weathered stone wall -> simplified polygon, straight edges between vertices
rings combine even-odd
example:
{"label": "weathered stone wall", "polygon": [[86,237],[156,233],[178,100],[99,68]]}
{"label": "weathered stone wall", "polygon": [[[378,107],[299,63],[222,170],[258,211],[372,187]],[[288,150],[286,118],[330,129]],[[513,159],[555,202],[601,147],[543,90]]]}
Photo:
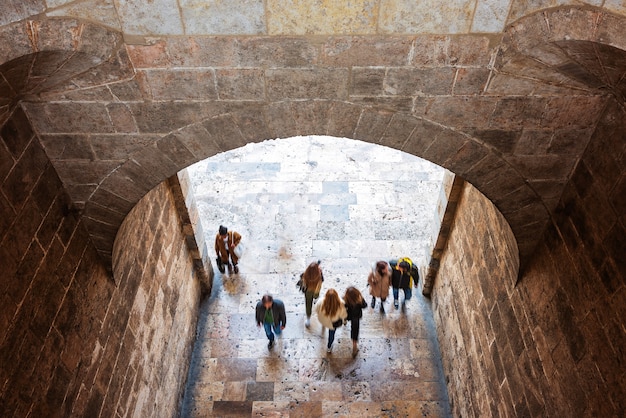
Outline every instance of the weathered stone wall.
{"label": "weathered stone wall", "polygon": [[124,298],[121,303],[125,303],[129,310],[123,339],[127,339],[133,350],[125,356],[116,375],[120,376],[128,369],[135,386],[129,398],[124,394],[119,402],[126,402],[125,412],[130,416],[175,416],[179,409],[192,351],[200,301],[201,289],[183,232],[172,192],[164,182],[145,196],[127,217],[118,234],[114,248],[114,277]]}
{"label": "weathered stone wall", "polygon": [[[501,403],[511,406],[510,396],[502,401],[502,393],[508,393],[508,386],[501,387],[503,382],[502,367],[497,353],[504,350],[514,350],[520,353],[519,338],[512,341],[515,347],[510,346],[509,341],[520,335],[506,328],[512,316],[511,302],[507,299],[515,284],[515,266],[510,262],[513,250],[507,247],[507,241],[512,239],[508,226],[490,202],[467,182],[458,203],[457,216],[451,230],[431,295],[444,368],[448,384],[449,397],[454,416],[464,417],[479,416],[506,416],[505,412],[498,415],[498,408]],[[504,316],[500,311],[501,304]]]}
{"label": "weathered stone wall", "polygon": [[196,276],[199,280],[203,297],[211,294],[214,273],[205,238],[192,184],[186,168],[168,179],[168,184],[173,195],[180,220],[185,241],[190,253],[194,267]]}
{"label": "weathered stone wall", "polygon": [[2,303],[0,311],[0,416],[25,416],[32,408],[32,416],[68,416],[78,397],[86,405],[93,382],[102,360],[94,351],[103,348],[99,336],[113,286],[105,270],[100,266],[94,250],[90,247],[85,229],[80,225],[60,182],[21,110],[17,108],[0,130],[0,179],[2,186],[0,197],[0,280]]}
{"label": "weathered stone wall", "polygon": [[171,194],[165,185],[161,185],[144,198],[129,215],[118,238],[118,254],[114,280],[101,263],[60,182],[22,112],[18,108],[0,129],[0,296],[0,416],[103,416],[173,416],[176,412],[187,369],[199,304],[199,281],[195,280]]}
{"label": "weathered stone wall", "polygon": [[561,200],[557,216],[545,235],[535,256],[518,283],[510,262],[513,250],[511,234],[501,216],[481,194],[469,185],[465,188],[433,292],[433,303],[453,411],[456,416],[623,416],[626,412],[626,375],[624,370],[626,339],[626,289],[624,285],[626,242],[625,218],[626,190],[624,110],[614,104],[607,110]]}

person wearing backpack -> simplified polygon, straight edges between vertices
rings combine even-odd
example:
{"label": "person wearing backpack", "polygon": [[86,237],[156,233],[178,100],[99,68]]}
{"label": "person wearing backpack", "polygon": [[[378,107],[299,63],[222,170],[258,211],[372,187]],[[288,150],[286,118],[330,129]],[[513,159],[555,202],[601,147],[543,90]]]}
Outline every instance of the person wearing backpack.
{"label": "person wearing backpack", "polygon": [[392,273],[391,275],[392,289],[394,300],[394,306],[397,310],[399,306],[399,290],[402,289],[404,294],[403,307],[405,306],[405,302],[411,299],[412,295],[412,289],[413,285],[417,288],[418,281],[414,279],[411,274],[412,266],[412,261],[405,257],[400,259],[399,259],[397,263],[392,264]]}

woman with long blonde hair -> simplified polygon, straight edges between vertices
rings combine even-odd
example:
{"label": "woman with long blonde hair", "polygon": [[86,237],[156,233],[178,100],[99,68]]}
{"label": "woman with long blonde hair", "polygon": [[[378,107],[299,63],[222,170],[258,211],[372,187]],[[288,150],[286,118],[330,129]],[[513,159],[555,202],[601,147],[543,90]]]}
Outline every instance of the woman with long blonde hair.
{"label": "woman with long blonde hair", "polygon": [[319,320],[323,327],[328,328],[328,335],[327,352],[331,354],[336,329],[345,323],[347,319],[347,313],[345,305],[343,301],[339,296],[336,290],[331,288],[327,290],[327,291],[323,298],[316,303],[316,312]]}

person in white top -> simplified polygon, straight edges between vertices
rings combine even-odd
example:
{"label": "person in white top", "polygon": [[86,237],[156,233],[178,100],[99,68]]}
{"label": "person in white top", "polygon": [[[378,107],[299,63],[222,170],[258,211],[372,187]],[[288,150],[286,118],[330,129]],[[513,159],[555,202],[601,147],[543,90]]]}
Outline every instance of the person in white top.
{"label": "person in white top", "polygon": [[323,298],[318,300],[315,306],[318,319],[322,326],[329,329],[328,335],[327,352],[331,353],[336,329],[345,324],[347,319],[347,311],[344,302],[339,296],[335,289],[330,288],[327,291]]}

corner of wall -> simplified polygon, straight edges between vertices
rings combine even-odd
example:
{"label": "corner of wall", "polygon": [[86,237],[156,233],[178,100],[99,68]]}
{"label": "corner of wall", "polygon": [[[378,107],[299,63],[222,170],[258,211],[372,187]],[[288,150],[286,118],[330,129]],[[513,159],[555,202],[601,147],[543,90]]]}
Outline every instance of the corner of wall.
{"label": "corner of wall", "polygon": [[192,257],[196,276],[200,282],[203,296],[211,294],[214,274],[203,232],[192,187],[187,170],[184,169],[168,179],[168,184],[175,198],[175,204],[182,224],[183,232],[188,247]]}
{"label": "corner of wall", "polygon": [[424,279],[423,285],[422,294],[426,296],[430,296],[439,270],[440,262],[444,249],[446,245],[452,224],[454,220],[459,199],[465,183],[463,179],[450,172],[446,172],[440,193],[439,201],[437,207],[437,222],[435,226],[438,230],[437,239],[433,246],[431,256]]}

